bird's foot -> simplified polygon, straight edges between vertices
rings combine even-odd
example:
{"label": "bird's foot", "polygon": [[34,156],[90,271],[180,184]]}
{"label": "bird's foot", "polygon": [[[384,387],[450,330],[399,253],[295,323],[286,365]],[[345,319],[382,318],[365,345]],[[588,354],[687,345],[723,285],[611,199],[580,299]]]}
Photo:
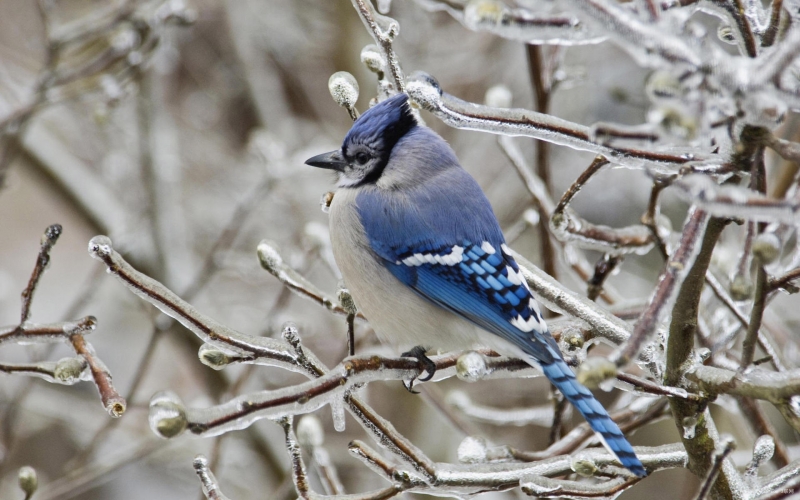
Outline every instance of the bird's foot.
{"label": "bird's foot", "polygon": [[436,364],[429,358],[425,355],[426,349],[421,346],[416,346],[410,350],[401,354],[402,357],[411,357],[417,359],[421,367],[421,371],[426,373],[425,377],[414,376],[409,382],[403,382],[406,389],[413,394],[418,394],[418,391],[413,390],[414,381],[418,379],[418,380],[423,382],[431,380],[436,371]]}

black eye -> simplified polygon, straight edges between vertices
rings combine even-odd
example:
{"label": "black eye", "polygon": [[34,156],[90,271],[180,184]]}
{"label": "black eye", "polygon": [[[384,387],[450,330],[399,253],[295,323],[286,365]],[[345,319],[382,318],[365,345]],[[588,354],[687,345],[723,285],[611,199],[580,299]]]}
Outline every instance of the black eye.
{"label": "black eye", "polygon": [[362,152],[358,152],[355,157],[356,160],[358,164],[362,165],[368,162],[369,161],[369,157],[366,153]]}

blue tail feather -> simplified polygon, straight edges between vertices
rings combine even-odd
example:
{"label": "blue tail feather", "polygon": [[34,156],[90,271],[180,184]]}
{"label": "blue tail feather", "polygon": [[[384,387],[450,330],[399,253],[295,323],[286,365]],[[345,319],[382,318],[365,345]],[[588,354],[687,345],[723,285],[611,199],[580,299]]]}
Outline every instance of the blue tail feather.
{"label": "blue tail feather", "polygon": [[562,392],[566,398],[581,414],[589,424],[591,428],[602,436],[607,445],[625,467],[637,476],[642,477],[647,475],[645,468],[635,454],[633,449],[622,433],[617,425],[610,417],[605,409],[594,397],[591,392],[578,382],[573,372],[559,355],[551,364],[541,364],[542,369],[547,378]]}

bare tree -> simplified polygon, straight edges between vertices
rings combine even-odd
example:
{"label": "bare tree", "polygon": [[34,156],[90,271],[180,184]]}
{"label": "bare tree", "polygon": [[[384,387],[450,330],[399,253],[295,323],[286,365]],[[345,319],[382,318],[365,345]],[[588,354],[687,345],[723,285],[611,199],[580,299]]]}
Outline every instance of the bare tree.
{"label": "bare tree", "polygon": [[[43,0],[26,8],[0,7],[0,70],[0,207],[5,210],[0,288],[3,357],[0,390],[0,497],[59,498],[198,497],[193,467],[205,498],[385,499],[403,495],[576,498],[660,497],[669,477],[671,498],[767,499],[792,497],[800,486],[800,343],[792,332],[800,319],[797,309],[799,185],[800,33],[796,0],[633,1],[444,0],[321,2],[116,1],[63,4]],[[301,165],[309,155],[332,148],[365,107],[398,92],[406,92],[423,120],[447,138],[490,197],[530,288],[551,313],[550,328],[583,383],[598,391],[650,474],[641,480],[622,468],[533,367],[487,350],[437,354],[434,380],[418,382],[423,367],[380,346],[342,283],[329,245],[325,213],[334,195],[325,179]],[[31,245],[46,225],[33,272],[16,263],[33,259]],[[33,45],[20,44],[16,32],[41,36]],[[11,304],[11,290],[23,290],[21,311]]]}

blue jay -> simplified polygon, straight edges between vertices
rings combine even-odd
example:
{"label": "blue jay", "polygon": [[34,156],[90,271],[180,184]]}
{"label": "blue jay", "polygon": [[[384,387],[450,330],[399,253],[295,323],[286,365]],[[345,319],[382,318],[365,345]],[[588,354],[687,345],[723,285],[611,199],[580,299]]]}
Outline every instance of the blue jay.
{"label": "blue jay", "polygon": [[[509,250],[491,206],[477,182],[461,167],[452,149],[439,135],[416,121],[405,94],[397,94],[372,107],[356,121],[344,139],[341,149],[310,158],[305,164],[338,172],[338,188],[331,204],[329,218],[333,253],[355,302],[382,341],[397,346],[428,346],[440,349],[462,349],[482,346],[536,364],[583,416],[625,467],[641,478],[647,473],[623,434],[594,396],[576,380],[542,318],[541,311]],[[432,364],[424,355],[426,348],[418,347],[404,354]],[[428,367],[428,380],[434,373]]]}

